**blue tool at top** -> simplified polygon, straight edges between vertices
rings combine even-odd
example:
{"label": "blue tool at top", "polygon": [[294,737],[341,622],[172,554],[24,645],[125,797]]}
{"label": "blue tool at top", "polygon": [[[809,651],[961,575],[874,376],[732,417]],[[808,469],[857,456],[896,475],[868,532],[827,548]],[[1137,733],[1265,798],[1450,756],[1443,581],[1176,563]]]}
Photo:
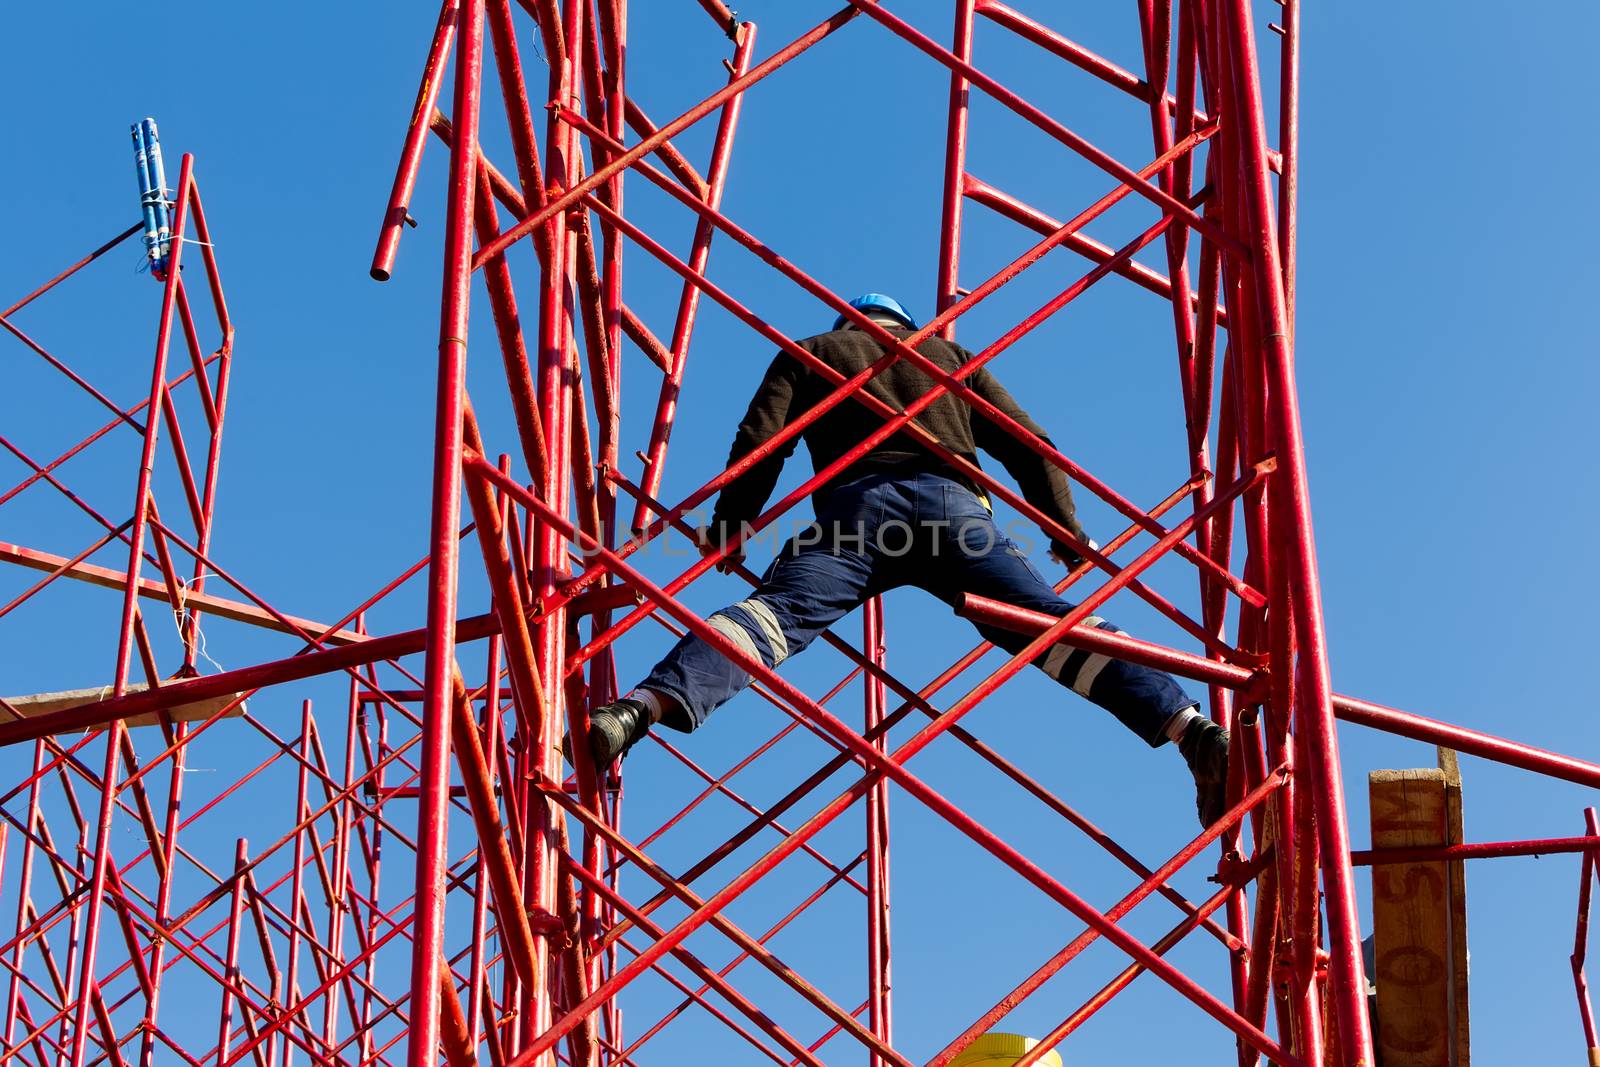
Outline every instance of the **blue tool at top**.
{"label": "blue tool at top", "polygon": [[164,168],[155,121],[149,117],[131,128],[140,193],[141,211],[145,230],[144,239],[152,274],[159,279],[164,279],[171,238],[170,212],[166,197]]}

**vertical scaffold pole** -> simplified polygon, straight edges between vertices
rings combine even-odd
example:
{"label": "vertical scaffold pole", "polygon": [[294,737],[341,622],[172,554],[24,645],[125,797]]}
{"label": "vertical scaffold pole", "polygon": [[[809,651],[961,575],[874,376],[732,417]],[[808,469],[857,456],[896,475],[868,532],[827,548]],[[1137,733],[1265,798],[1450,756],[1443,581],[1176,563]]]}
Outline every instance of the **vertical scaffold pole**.
{"label": "vertical scaffold pole", "polygon": [[[537,383],[548,466],[544,498],[553,511],[564,518],[570,511],[574,388],[569,363],[575,357],[571,308],[573,237],[566,212],[556,212],[546,223],[549,253],[543,262],[539,298]],[[544,716],[528,750],[536,775],[559,782],[561,757],[556,743],[566,717],[565,652],[566,610],[543,615],[533,634],[540,676],[548,680]],[[529,827],[525,837],[525,892],[529,905],[554,914],[558,909],[558,880],[562,877],[558,810],[540,791],[530,791]],[[545,28],[548,41],[553,35],[566,43],[558,62],[551,51],[549,98],[564,107],[580,110],[580,64],[584,6],[581,0],[568,0],[564,13],[553,0],[540,6],[541,19],[561,21]],[[550,1026],[553,1016],[552,985],[554,980],[547,941],[538,940],[535,984],[521,991],[516,1048],[519,1052]],[[547,125],[546,184],[566,190],[578,182],[577,133],[552,112]],[[541,521],[534,529],[535,598],[549,597],[567,572],[565,541],[554,525]],[[555,1063],[553,1052],[537,1058],[538,1067]]]}
{"label": "vertical scaffold pole", "polygon": [[435,440],[430,528],[420,794],[419,798],[411,992],[411,1031],[407,1051],[408,1067],[434,1067],[439,1050],[440,971],[445,944],[445,896],[448,879],[447,828],[450,799],[449,739],[454,662],[463,421],[472,252],[472,231],[483,42],[482,0],[469,0],[463,5],[456,52],[454,117],[455,139],[451,153],[445,237],[445,261],[439,342]]}
{"label": "vertical scaffold pole", "polygon": [[[869,1029],[886,1045],[892,1045],[892,1016],[890,944],[888,782],[879,780],[867,794],[865,803],[867,864],[868,1003]],[[863,645],[868,662],[883,670],[886,650],[882,600],[875,596],[864,604]],[[880,726],[887,712],[887,688],[882,678],[869,674],[864,677],[865,697],[864,733],[870,734]],[[888,752],[887,736],[881,736],[872,741],[879,751]],[[880,1067],[885,1062],[876,1051],[870,1052],[870,1067]]]}
{"label": "vertical scaffold pole", "polygon": [[[938,272],[936,282],[936,314],[942,314],[958,300],[961,227],[966,183],[966,149],[968,118],[969,83],[960,69],[951,68],[950,83]],[[954,0],[955,16],[952,51],[962,62],[970,62],[972,51],[972,35],[976,0]],[[940,336],[948,340],[954,340],[956,323],[953,319],[940,330]]]}
{"label": "vertical scaffold pole", "polygon": [[460,0],[444,0],[424,66],[390,196],[386,207],[369,275],[377,281],[387,281],[393,269],[404,224],[409,216],[408,208],[420,167],[432,115],[443,84],[446,65],[456,29]]}
{"label": "vertical scaffold pole", "polygon": [[[1578,896],[1574,951],[1570,958],[1581,1024],[1590,1063],[1600,1062],[1600,1038],[1597,1033],[1585,971],[1592,895],[1596,870],[1596,852],[1591,849],[1583,852],[1580,867],[1580,887]],[[1586,834],[1592,838],[1600,834],[1600,816],[1592,806],[1584,810]]]}
{"label": "vertical scaffold pole", "polygon": [[1256,79],[1257,59],[1249,0],[1228,0],[1222,21],[1232,59],[1231,68],[1239,148],[1244,163],[1242,180],[1244,234],[1251,254],[1249,279],[1255,295],[1266,376],[1267,408],[1279,454],[1279,470],[1270,483],[1272,519],[1286,551],[1273,565],[1287,568],[1289,603],[1274,603],[1274,611],[1291,611],[1298,654],[1293,665],[1296,693],[1296,733],[1302,734],[1311,759],[1307,784],[1314,791],[1316,827],[1320,850],[1331,963],[1329,992],[1343,1055],[1350,1067],[1371,1067],[1372,1047],[1361,945],[1327,652],[1283,272],[1272,200],[1263,104]]}

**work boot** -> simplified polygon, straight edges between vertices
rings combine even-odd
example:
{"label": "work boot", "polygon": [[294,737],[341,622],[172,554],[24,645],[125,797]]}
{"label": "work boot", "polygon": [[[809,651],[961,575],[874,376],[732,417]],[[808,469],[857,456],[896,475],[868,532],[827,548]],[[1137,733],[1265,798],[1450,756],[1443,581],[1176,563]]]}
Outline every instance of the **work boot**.
{"label": "work boot", "polygon": [[1191,722],[1177,744],[1195,779],[1197,813],[1202,826],[1208,828],[1227,811],[1226,796],[1228,773],[1229,732],[1203,716]]}
{"label": "work boot", "polygon": [[632,746],[646,735],[652,725],[649,712],[644,703],[628,698],[623,698],[591,711],[588,736],[589,746],[597,773],[605,771],[611,764],[621,759]]}

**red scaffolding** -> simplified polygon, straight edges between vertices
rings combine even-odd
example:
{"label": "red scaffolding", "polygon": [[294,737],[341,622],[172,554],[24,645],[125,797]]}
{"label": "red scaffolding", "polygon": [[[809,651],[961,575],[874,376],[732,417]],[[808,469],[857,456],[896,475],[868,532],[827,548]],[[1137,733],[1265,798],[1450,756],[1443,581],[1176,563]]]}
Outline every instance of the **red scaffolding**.
{"label": "red scaffolding", "polygon": [[[1034,1064],[1141,975],[1150,972],[1235,1035],[1240,1064],[1373,1064],[1354,868],[1375,863],[1581,850],[1585,873],[1573,970],[1592,1047],[1582,963],[1597,826],[1578,838],[1352,854],[1336,734],[1339,719],[1595,787],[1600,766],[1336,693],[1329,673],[1293,364],[1299,0],[1280,0],[1276,56],[1264,59],[1251,0],[1138,0],[1143,69],[1130,71],[997,0],[956,0],[949,47],[874,0],[852,0],[762,58],[754,24],[706,0],[704,33],[727,36],[726,83],[670,122],[654,123],[627,94],[628,0],[444,0],[433,33],[371,270],[390,277],[431,133],[449,149],[429,552],[332,623],[283,614],[212,557],[210,540],[234,334],[190,156],[171,194],[173,235],[148,394],[131,407],[112,400],[12,320],[139,229],[126,230],[0,313],[7,333],[110,411],[106,424],[47,463],[0,435],[31,473],[0,500],[46,485],[105,531],[69,555],[0,542],[0,558],[40,573],[0,617],[78,580],[119,592],[122,602],[114,676],[103,693],[0,705],[0,745],[31,745],[31,770],[0,792],[0,884],[17,899],[15,928],[0,946],[6,992],[0,1064],[257,1063],[640,1064],[659,1033],[689,1016],[747,1039],[751,1062],[909,1064],[893,1029],[889,866],[890,804],[921,806],[1086,926],[1003,997],[952,1023],[929,1067],[945,1065],[1100,940],[1129,962],[1017,1062]],[[839,404],[864,404],[883,426],[764,511],[761,530],[889,434],[909,433],[1085,559],[1058,584],[1080,603],[1060,619],[969,596],[963,615],[1030,635],[1027,647],[954,698],[943,692],[991,649],[979,644],[921,685],[888,671],[882,605],[869,601],[858,636],[824,634],[850,668],[828,691],[813,696],[753,659],[683,603],[682,593],[719,564],[756,583],[724,550],[701,553],[668,582],[652,580],[634,558],[663,538],[694,537],[690,513]],[[908,43],[950,77],[935,319],[902,341],[721,210],[745,91],[784,67],[803,78],[818,42],[867,30]],[[1158,865],[1148,865],[962,723],[968,714],[1055,642],[1156,666],[1206,686],[1211,716],[1233,728],[1228,815]],[[964,380],[1113,274],[1166,301],[1186,422],[1187,479],[1144,508],[970,392]],[[643,833],[622,815],[622,777],[564,763],[558,741],[617,691],[613,651],[643,622],[699,635],[748,672],[786,721],[731,767],[717,771],[657,738],[705,787]],[[836,385],[828,400],[680,500],[663,499],[663,476],[700,304],[711,303]],[[968,750],[1139,878],[1121,899],[1102,909],[906,766],[939,738]],[[1150,152],[1134,164],[1116,159],[985,71],[973,43],[979,22],[1017,37],[1148,106]],[[1102,547],[1082,543],[999,481],[944,449],[913,417],[947,393],[986,415],[1127,521]],[[968,169],[969,98],[978,92],[1104,173],[1106,193],[1063,222],[979,178]],[[729,243],[884,345],[879,362],[846,380],[706,275],[713,239]],[[916,350],[1058,248],[1088,262],[1083,274],[948,374]],[[823,928],[865,958],[865,987],[840,1001],[774,954],[772,938],[841,886],[865,903],[865,921]],[[470,297],[487,297],[516,440],[486,442],[466,390]],[[69,487],[61,468],[124,426],[139,440],[132,512],[104,515]],[[962,221],[971,202],[1036,232],[1038,243],[987,278],[961,285]],[[229,858],[205,855],[228,797],[267,780],[291,784],[267,809],[286,816],[265,848],[238,839]],[[797,853],[816,862],[816,887],[759,934],[732,919],[729,908]],[[293,654],[223,671],[205,665],[201,618],[286,633],[301,645]],[[776,801],[759,804],[735,792],[732,779],[802,733],[830,754]],[[623,344],[648,357],[655,401],[637,477],[620,454]],[[680,279],[672,331],[660,340],[624,299],[624,250]],[[729,839],[701,839],[689,864],[664,861],[656,841],[715,795],[749,818]],[[1188,636],[1189,650],[1099,630],[1085,621],[1112,596],[1141,599]],[[648,183],[695,219],[687,253],[675,252],[624,210],[624,181]],[[268,718],[246,703],[259,690],[326,675],[348,683],[343,706]],[[366,614],[414,577],[426,583],[426,615],[414,629],[368,634]],[[1229,988],[1211,991],[1165,957],[1195,930],[1227,955]],[[924,401],[898,412],[863,386],[901,360],[935,380]],[[1197,619],[1145,581],[1168,558],[1192,565],[1202,607]],[[622,1018],[629,985],[650,974],[682,994],[660,1018]],[[178,617],[183,667],[164,676],[146,628],[151,606]],[[1084,232],[1119,204],[1143,202],[1149,221],[1116,248]],[[1152,895],[1183,912],[1164,937],[1141,941],[1122,921]],[[495,164],[483,147],[484,94],[499,90],[512,158]],[[1191,902],[1172,877],[1204,854],[1216,861],[1215,893]],[[186,812],[184,771],[200,750],[224,773]],[[526,242],[536,258],[534,311],[519,308],[511,251]],[[777,988],[810,1008],[813,1030],[801,1031],[750,990]],[[489,610],[463,615],[457,578],[481,563]],[[674,140],[702,121],[716,129],[703,174]],[[846,816],[863,819],[860,850],[842,859],[825,830]],[[198,258],[210,297],[191,303],[181,266]],[[861,682],[860,728],[840,716],[836,695]],[[540,87],[518,50],[535,40],[549,71]],[[705,957],[706,929],[737,951],[720,965]],[[157,509],[157,453],[178,477]],[[1263,101],[1262,63],[1275,63],[1279,100]],[[126,548],[120,570],[89,559]]]}

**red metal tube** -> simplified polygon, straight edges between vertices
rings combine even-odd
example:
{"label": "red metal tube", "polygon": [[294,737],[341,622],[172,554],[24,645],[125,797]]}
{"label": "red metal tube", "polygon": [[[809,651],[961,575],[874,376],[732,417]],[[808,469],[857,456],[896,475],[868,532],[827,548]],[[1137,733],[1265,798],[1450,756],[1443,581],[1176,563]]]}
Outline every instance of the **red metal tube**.
{"label": "red metal tube", "polygon": [[[507,111],[508,124],[522,197],[524,204],[520,213],[525,214],[529,207],[542,203],[545,195],[532,110],[527,94],[514,23],[508,0],[485,0],[486,20],[491,35],[496,69]],[[536,250],[542,256],[548,256],[548,247],[536,240]],[[480,243],[486,243],[494,238],[480,235]],[[562,56],[554,53],[558,64]]]}
{"label": "red metal tube", "polygon": [[408,126],[395,179],[386,208],[370,272],[375,280],[386,281],[390,276],[397,253],[402,228],[408,217],[408,208],[420,166],[430,120],[443,84],[447,57],[452,44],[458,18],[459,0],[444,0],[424,67]]}
{"label": "red metal tube", "polygon": [[1351,853],[1351,864],[1358,866],[1513,857],[1537,856],[1578,852],[1588,854],[1600,847],[1600,837],[1592,834],[1576,837],[1489,842],[1476,842],[1445,846],[1356,850]]}
{"label": "red metal tube", "polygon": [[[940,242],[935,295],[935,311],[942,314],[958,300],[962,215],[967,180],[966,165],[969,112],[969,84],[960,70],[951,69],[941,213]],[[952,54],[964,63],[971,60],[975,0],[957,0],[954,4],[954,27],[952,35]],[[939,333],[946,340],[954,340],[954,321],[950,320]]]}
{"label": "red metal tube", "polygon": [[[298,996],[298,964],[302,933],[299,918],[303,904],[303,872],[305,864],[306,834],[304,828],[308,822],[308,769],[309,763],[312,708],[311,700],[302,702],[301,727],[299,743],[302,758],[297,769],[297,785],[295,805],[295,822],[290,895],[290,920],[287,950],[287,981],[285,991],[285,1002],[293,1002]],[[286,1063],[289,1055],[289,1033],[285,1030],[280,1051]]]}
{"label": "red metal tube", "polygon": [[[1193,655],[1124,634],[1087,627],[1076,627],[1057,638],[1061,643],[1166,671],[1196,680],[1237,690],[1247,690],[1260,684],[1262,676],[1258,671]],[[1036,634],[1052,627],[1059,617],[967,593],[957,613],[978,623],[997,626],[1020,633]]]}
{"label": "red metal tube", "polygon": [[[539,672],[524,600],[515,579],[515,569],[506,544],[500,506],[481,484],[468,484],[467,494],[479,536],[480,549],[493,593],[495,611],[508,662],[513,693],[523,730],[543,720],[547,712],[543,680]],[[464,429],[464,441],[467,451],[481,454],[481,437],[469,404]]]}
{"label": "red metal tube", "polygon": [[1481,732],[1346,696],[1336,694],[1333,698],[1333,711],[1339,719],[1513,766],[1593,788],[1600,788],[1600,765]]}
{"label": "red metal tube", "polygon": [[433,1067],[440,1038],[440,960],[444,953],[444,897],[450,774],[449,763],[456,629],[457,574],[462,444],[471,269],[470,262],[477,161],[476,151],[483,52],[483,0],[468,0],[462,11],[455,65],[455,143],[451,155],[440,336],[427,603],[427,627],[421,797],[418,807],[415,917],[412,948],[410,1040],[407,1053],[408,1067]]}
{"label": "red metal tube", "polygon": [[1151,84],[1141,79],[1137,75],[1072,41],[997,0],[978,0],[978,13],[1056,56],[1132,96],[1145,101],[1162,100],[1166,106],[1171,107],[1171,98],[1152,89]]}
{"label": "red metal tube", "polygon": [[[517,302],[508,265],[501,259],[485,267],[484,275],[502,356],[502,361],[525,465],[532,480],[541,486],[548,478],[548,461],[542,417],[536,403],[534,382],[521,329]],[[474,206],[475,225],[479,242],[491,241],[499,232],[498,216],[488,192],[487,163],[480,167],[480,180]]]}
{"label": "red metal tube", "polygon": [[[1580,879],[1574,949],[1570,958],[1581,1021],[1587,1050],[1592,1061],[1600,1047],[1585,972],[1592,893],[1596,868],[1596,850],[1590,847],[1584,850],[1580,870]],[[1591,840],[1600,832],[1600,820],[1594,808],[1585,808],[1586,831]]]}
{"label": "red metal tube", "polygon": [[453,747],[478,833],[480,855],[487,868],[488,880],[497,918],[496,928],[505,956],[525,984],[531,984],[537,976],[535,938],[522,903],[523,893],[505,830],[500,821],[490,766],[484,752],[463,683],[458,673],[455,677],[452,723]]}
{"label": "red metal tube", "polygon": [[1257,69],[1250,5],[1242,0],[1224,0],[1222,18],[1232,62],[1233,97],[1241,120],[1240,145],[1245,163],[1242,183],[1255,292],[1261,312],[1262,342],[1270,391],[1268,403],[1283,468],[1272,486],[1276,529],[1286,530],[1287,558],[1278,562],[1293,584],[1292,610],[1299,649],[1297,726],[1307,732],[1312,760],[1310,779],[1316,798],[1316,824],[1322,855],[1322,874],[1333,979],[1330,990],[1342,1048],[1354,1067],[1365,1067],[1372,1062],[1372,1044],[1353,874],[1348,861],[1349,837],[1334,716],[1316,556],[1282,272],[1271,205],[1263,110],[1259,87],[1244,75]]}
{"label": "red metal tube", "polygon": [[[245,881],[243,873],[247,863],[247,847],[245,838],[239,838],[236,845],[235,866],[236,875],[229,918],[225,965],[225,973],[229,981],[223,984],[219,1020],[219,1032],[216,1061],[219,1066],[226,1061],[232,1028],[231,1017],[234,995],[232,983],[238,981],[238,960],[244,903]],[[247,1013],[248,1009],[241,1003],[241,1010]]]}
{"label": "red metal tube", "polygon": [[[0,1033],[0,1042],[7,1048],[20,1047],[14,1043],[15,1031],[21,999],[21,985],[23,962],[27,941],[23,934],[23,929],[28,919],[35,845],[32,833],[22,835],[22,850],[17,895],[17,908],[10,962],[8,968],[11,972],[7,987],[4,1026]],[[38,774],[43,761],[44,745],[40,742],[35,744],[33,759],[34,776],[29,791],[26,825],[31,829],[39,818],[40,784]]]}
{"label": "red metal tube", "polygon": [[1296,291],[1299,156],[1298,147],[1300,61],[1300,0],[1282,0],[1283,10],[1279,88],[1279,150],[1281,154],[1278,203],[1278,234],[1284,283],[1284,298],[1292,328]]}
{"label": "red metal tube", "polygon": [[[174,758],[169,779],[166,816],[162,837],[165,852],[162,858],[160,883],[155,903],[155,916],[158,923],[169,923],[174,864],[177,857],[177,837],[187,751],[181,749]],[[140,1067],[151,1067],[154,1061],[154,1039],[150,1031],[156,1025],[160,996],[160,985],[157,981],[147,999],[144,1021],[146,1032],[141,1042]],[[165,942],[159,940],[151,947],[150,972],[158,976],[162,974]],[[177,724],[175,729],[180,739],[186,734],[189,724]]]}
{"label": "red metal tube", "polygon": [[[490,890],[487,883],[488,865],[481,853],[474,874],[472,939],[468,986],[467,1024],[473,1049],[483,1042],[486,1008],[491,998],[485,997],[488,968],[489,947],[487,942]],[[498,685],[500,658],[499,637],[490,638],[487,675],[490,689],[477,730],[480,744],[489,752],[496,751],[500,742],[499,730],[501,714]],[[499,787],[495,779],[495,764],[490,760],[488,773],[492,795]],[[517,842],[511,845],[513,856],[520,853]],[[520,890],[515,904],[521,909]]]}
{"label": "red metal tube", "polygon": [[[893,1044],[890,949],[889,856],[889,795],[886,781],[879,781],[867,794],[865,806],[867,850],[867,955],[869,1022],[872,1034],[886,1045]],[[872,665],[882,670],[886,652],[882,600],[875,596],[863,606],[863,646]],[[864,681],[863,737],[872,736],[883,721],[888,697],[883,677],[869,675]],[[878,751],[887,754],[887,735],[879,733],[872,743]],[[884,1061],[874,1051],[869,1058],[870,1067],[880,1067]]]}

